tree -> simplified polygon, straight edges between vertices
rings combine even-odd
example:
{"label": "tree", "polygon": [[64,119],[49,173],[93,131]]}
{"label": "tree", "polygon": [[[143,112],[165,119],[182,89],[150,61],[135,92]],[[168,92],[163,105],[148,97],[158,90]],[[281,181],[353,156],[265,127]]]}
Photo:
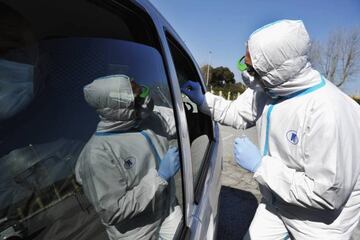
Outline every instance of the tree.
{"label": "tree", "polygon": [[[207,65],[203,65],[201,68],[201,71],[204,79],[206,83],[207,83],[206,81],[209,80],[209,82],[212,76],[213,68],[211,65],[205,64]],[[209,73],[209,77],[208,75]]]}
{"label": "tree", "polygon": [[239,82],[235,83],[234,75],[230,70],[229,68],[220,66],[222,67],[213,68],[212,66],[208,65],[202,65],[201,70],[202,74],[206,82],[207,73],[209,72],[209,81],[208,90],[213,90],[217,95],[219,91],[223,91],[224,96],[229,96],[228,95],[230,91],[230,95],[231,99],[233,99],[237,97],[238,93],[242,93],[245,91],[246,87],[245,85]]}
{"label": "tree", "polygon": [[231,84],[235,83],[234,75],[229,68],[220,66],[212,70],[211,78],[209,80],[209,84],[215,87],[216,86],[222,87],[226,84]]}
{"label": "tree", "polygon": [[344,82],[360,73],[360,28],[356,28],[352,30],[337,30],[331,33],[328,40],[325,44],[315,41],[312,42],[310,54],[310,60],[313,66],[319,70],[326,78],[337,86],[341,86]]}

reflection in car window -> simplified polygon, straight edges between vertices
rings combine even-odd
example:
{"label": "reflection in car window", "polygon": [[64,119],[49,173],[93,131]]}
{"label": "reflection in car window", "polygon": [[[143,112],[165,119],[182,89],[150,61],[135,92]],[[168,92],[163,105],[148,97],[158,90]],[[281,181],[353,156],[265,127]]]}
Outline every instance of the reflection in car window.
{"label": "reflection in car window", "polygon": [[[191,158],[193,173],[194,186],[199,185],[199,178],[202,172],[207,169],[204,169],[206,156],[212,135],[212,127],[210,118],[198,111],[197,105],[190,100],[187,96],[183,95],[183,101],[185,108],[189,134],[191,145]],[[176,70],[177,75],[180,85],[184,83],[188,80],[196,81],[200,81],[199,75],[197,74],[196,69],[190,58],[177,42],[168,33],[168,39]],[[200,188],[195,190],[201,190]]]}
{"label": "reflection in car window", "polygon": [[117,239],[126,237],[134,239],[149,238],[156,236],[166,239],[172,239],[181,220],[182,213],[175,196],[174,176],[178,170],[168,167],[179,161],[175,131],[175,124],[172,109],[168,107],[155,105],[149,89],[146,85],[142,86],[125,74],[116,74],[98,78],[84,88],[85,101],[98,112],[100,119],[95,132],[82,151],[76,166],[76,177],[78,181],[84,188],[85,193],[101,217],[102,221],[107,227],[107,231],[111,239]]}
{"label": "reflection in car window", "polygon": [[15,11],[0,2],[0,12],[12,13],[5,21],[20,32],[14,33],[19,39],[6,35],[6,31],[0,31],[0,168],[0,238],[19,236],[31,239],[115,239],[126,237],[131,239],[154,238],[172,239],[182,221],[182,191],[180,171],[164,167],[160,170],[162,163],[173,162],[177,159],[177,136],[170,95],[161,57],[157,50],[152,47],[130,41],[96,37],[45,37],[38,39],[25,19]]}

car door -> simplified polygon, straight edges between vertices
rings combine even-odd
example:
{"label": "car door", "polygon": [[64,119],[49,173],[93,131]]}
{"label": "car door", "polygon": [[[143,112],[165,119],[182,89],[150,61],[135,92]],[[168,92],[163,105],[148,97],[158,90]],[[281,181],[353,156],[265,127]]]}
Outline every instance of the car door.
{"label": "car door", "polygon": [[189,79],[202,83],[201,75],[199,73],[199,69],[191,56],[176,33],[161,15],[150,5],[145,1],[138,1],[147,6],[147,10],[154,20],[160,37],[165,59],[166,59],[168,74],[170,78],[172,86],[172,93],[177,103],[174,107],[177,114],[178,124],[178,128],[182,150],[184,172],[185,176],[185,187],[186,214],[185,218],[186,226],[189,227],[188,232],[186,236],[192,239],[205,239],[207,236],[210,240],[214,235],[216,226],[219,191],[220,191],[221,153],[222,149],[220,144],[218,126],[207,116],[198,111],[196,104],[192,103],[188,98],[180,93],[180,85]]}
{"label": "car door", "polygon": [[[188,131],[190,146],[192,173],[192,179],[187,179],[186,184],[192,181],[194,195],[193,204],[193,211],[192,216],[193,220],[191,228],[192,233],[191,236],[192,239],[213,239],[215,232],[220,182],[221,149],[217,138],[218,134],[217,125],[213,123],[209,117],[199,111],[198,106],[191,101],[186,95],[182,94],[181,100],[184,107]],[[201,83],[202,81],[196,66],[186,51],[168,30],[166,33],[167,40],[176,72],[178,82],[180,86],[188,80],[196,81]]]}
{"label": "car door", "polygon": [[[0,205],[0,233],[2,237],[20,236],[31,239],[106,239],[123,234],[134,234],[134,239],[142,237],[153,238],[177,239],[184,231],[187,205],[185,189],[186,168],[182,163],[178,173],[165,181],[156,173],[170,148],[178,147],[181,153],[180,160],[187,165],[191,161],[183,159],[183,148],[180,141],[176,107],[178,103],[172,94],[173,85],[169,79],[160,41],[152,20],[145,12],[142,5],[135,5],[130,1],[72,1],[68,0],[53,2],[42,0],[32,2],[0,0],[1,21],[0,66],[1,101],[0,106],[0,164],[1,168]],[[137,83],[141,90],[141,96],[150,97],[153,104],[146,117],[126,119],[110,104],[97,95],[96,90],[84,93],[84,88],[95,81],[103,81],[104,88],[109,78]],[[106,99],[124,99],[122,90],[115,87]],[[130,97],[126,101],[115,104],[119,109],[123,105],[137,111]]]}

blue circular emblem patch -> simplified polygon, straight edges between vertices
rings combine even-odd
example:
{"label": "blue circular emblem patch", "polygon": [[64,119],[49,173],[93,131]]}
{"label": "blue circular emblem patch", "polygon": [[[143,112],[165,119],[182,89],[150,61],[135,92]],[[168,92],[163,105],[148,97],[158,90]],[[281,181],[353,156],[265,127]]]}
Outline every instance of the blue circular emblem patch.
{"label": "blue circular emblem patch", "polygon": [[291,130],[287,132],[286,136],[288,141],[291,143],[295,145],[298,144],[299,140],[298,135],[297,137],[297,132],[293,130]]}
{"label": "blue circular emblem patch", "polygon": [[136,159],[133,157],[129,157],[125,160],[124,161],[124,165],[125,169],[131,169],[135,164],[136,163]]}

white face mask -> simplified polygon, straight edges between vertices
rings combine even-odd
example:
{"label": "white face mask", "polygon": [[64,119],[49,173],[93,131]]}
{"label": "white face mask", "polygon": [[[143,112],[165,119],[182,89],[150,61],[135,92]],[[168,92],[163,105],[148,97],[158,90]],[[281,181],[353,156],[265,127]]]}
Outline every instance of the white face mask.
{"label": "white face mask", "polygon": [[259,82],[261,81],[259,78],[252,76],[246,71],[245,71],[243,72],[242,73],[242,77],[244,84],[252,90],[261,91],[265,92],[268,96],[274,99],[278,98],[276,97],[278,96],[273,95],[270,88],[268,88],[264,86]]}
{"label": "white face mask", "polygon": [[8,119],[12,117],[21,111],[26,108],[33,98],[33,78],[34,68],[32,65],[10,61],[4,59],[0,59],[0,121],[3,120]]}
{"label": "white face mask", "polygon": [[261,83],[260,85],[258,78],[257,80],[254,76],[252,76],[246,71],[245,71],[241,73],[242,79],[245,85],[249,88],[255,90],[262,89]]}

